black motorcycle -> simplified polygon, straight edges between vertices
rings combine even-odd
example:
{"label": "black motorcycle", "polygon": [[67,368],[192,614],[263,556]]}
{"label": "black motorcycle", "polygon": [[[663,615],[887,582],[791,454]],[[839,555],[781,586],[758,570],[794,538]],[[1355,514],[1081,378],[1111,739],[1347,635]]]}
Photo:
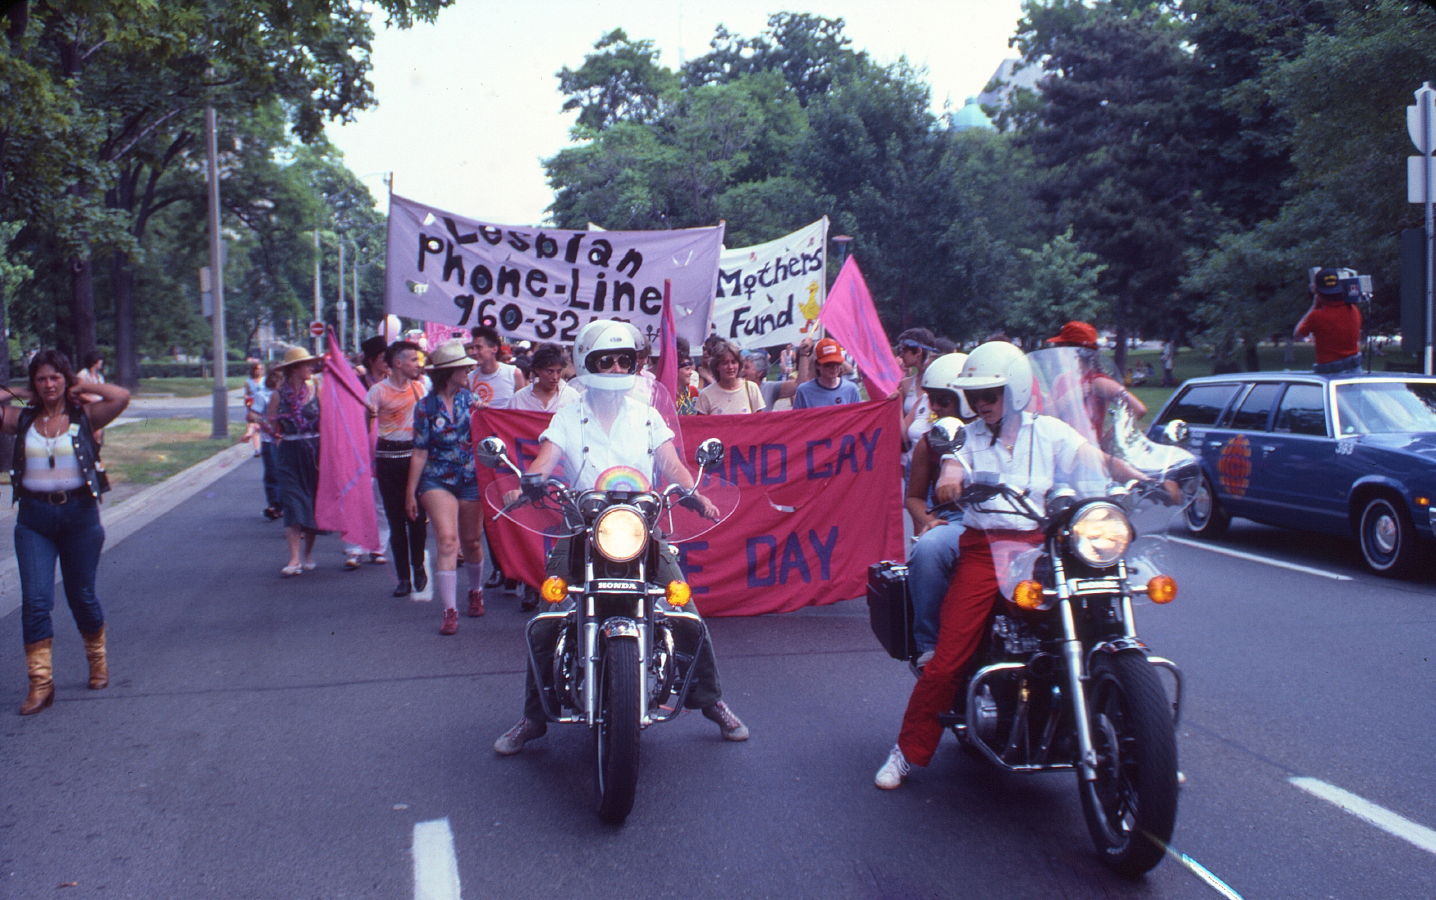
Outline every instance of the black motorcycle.
{"label": "black motorcycle", "polygon": [[[1133,606],[1140,597],[1164,604],[1176,598],[1176,581],[1159,570],[1155,551],[1135,552],[1139,519],[1160,531],[1194,494],[1199,472],[1195,458],[1180,447],[1146,442],[1127,414],[1114,409],[1105,449],[1143,473],[1144,479],[1112,484],[1107,470],[1073,474],[1070,484],[1056,486],[1040,504],[990,473],[976,473],[954,504],[971,510],[1015,514],[1033,521],[1043,537],[1039,546],[1016,541],[992,544],[1001,588],[967,676],[944,720],[968,752],[1004,770],[1027,773],[1074,769],[1086,823],[1103,862],[1115,871],[1135,877],[1161,861],[1175,825],[1179,776],[1175,729],[1181,711],[1182,677],[1174,662],[1152,654],[1137,635]],[[910,599],[905,596],[903,567],[887,563],[873,566],[868,596],[874,631],[891,655],[914,664]],[[935,424],[928,439],[938,453],[953,452],[962,444],[961,422],[948,418]],[[1158,670],[1170,673],[1175,695],[1170,701]],[[1167,440],[1179,444],[1183,423],[1171,424]]]}
{"label": "black motorcycle", "polygon": [[649,726],[674,719],[682,711],[698,658],[706,645],[706,625],[691,604],[691,589],[685,581],[655,584],[659,553],[669,553],[673,544],[699,537],[734,512],[738,498],[736,488],[705,472],[725,456],[721,441],[707,439],[697,449],[699,496],[676,485],[655,492],[629,471],[614,479],[598,478],[608,489],[576,491],[557,478],[537,479],[521,475],[500,439],[492,436],[480,442],[477,459],[492,468],[507,467],[514,476],[502,476],[486,489],[486,500],[500,513],[525,529],[568,544],[571,572],[546,578],[539,590],[542,608],[526,625],[530,666],[549,722],[587,725],[593,737],[597,812],[605,822],[622,823],[632,810],[638,781],[640,732]]}

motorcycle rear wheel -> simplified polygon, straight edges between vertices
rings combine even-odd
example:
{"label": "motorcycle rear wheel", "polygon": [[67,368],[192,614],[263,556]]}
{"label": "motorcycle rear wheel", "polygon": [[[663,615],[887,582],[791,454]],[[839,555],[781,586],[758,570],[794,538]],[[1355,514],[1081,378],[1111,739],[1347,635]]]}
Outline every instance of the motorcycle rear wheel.
{"label": "motorcycle rear wheel", "polygon": [[639,763],[639,655],[636,641],[631,638],[617,638],[606,641],[599,678],[601,721],[592,729],[594,737],[597,811],[600,819],[611,824],[622,824],[631,811],[635,797]]}
{"label": "motorcycle rear wheel", "polygon": [[1178,799],[1176,743],[1170,705],[1155,669],[1141,652],[1133,650],[1095,659],[1087,693],[1093,744],[1097,755],[1097,781],[1087,783],[1078,772],[1080,798],[1089,832],[1105,866],[1130,878],[1140,876],[1161,861],[1173,831]]}

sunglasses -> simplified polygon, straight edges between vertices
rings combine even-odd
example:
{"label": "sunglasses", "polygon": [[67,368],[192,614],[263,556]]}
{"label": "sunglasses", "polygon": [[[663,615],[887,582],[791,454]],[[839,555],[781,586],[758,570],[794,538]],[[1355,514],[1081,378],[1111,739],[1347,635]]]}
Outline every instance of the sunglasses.
{"label": "sunglasses", "polygon": [[605,354],[597,358],[596,365],[599,371],[610,369],[618,366],[627,371],[631,371],[636,363],[636,354],[629,352]]}
{"label": "sunglasses", "polygon": [[999,387],[974,390],[966,390],[964,393],[970,405],[975,406],[980,403],[994,403],[1001,399],[1003,394],[1003,388]]}

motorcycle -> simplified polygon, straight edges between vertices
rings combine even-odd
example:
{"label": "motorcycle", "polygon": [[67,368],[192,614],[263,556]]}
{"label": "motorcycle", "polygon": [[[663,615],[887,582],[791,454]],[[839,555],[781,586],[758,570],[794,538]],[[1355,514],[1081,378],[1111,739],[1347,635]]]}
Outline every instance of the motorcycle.
{"label": "motorcycle", "polygon": [[[1161,445],[1146,439],[1125,404],[1106,410],[1104,435],[1095,435],[1089,393],[1081,391],[1079,360],[1069,348],[1031,352],[1044,413],[1058,415],[1103,449],[1053,487],[1041,504],[994,473],[973,473],[955,505],[970,510],[1017,515],[1032,521],[1042,535],[1040,544],[993,541],[1000,590],[966,678],[943,720],[967,752],[1002,770],[1025,773],[1074,770],[1085,821],[1103,863],[1123,875],[1138,876],[1160,863],[1175,826],[1179,774],[1175,730],[1182,708],[1182,672],[1171,660],[1152,654],[1136,632],[1134,606],[1140,597],[1162,605],[1176,598],[1177,582],[1165,572],[1160,551],[1166,526],[1194,496],[1201,475],[1196,459],[1182,447],[1184,423],[1172,422]],[[878,609],[892,594],[869,589],[874,631],[892,655],[914,662],[915,648],[894,639],[887,612]],[[960,420],[936,421],[927,439],[938,454],[955,452],[965,441]],[[1120,482],[1109,477],[1112,467],[1142,477]],[[1170,701],[1160,672],[1167,672],[1174,689]]]}
{"label": "motorcycle", "polygon": [[655,584],[659,553],[669,553],[672,545],[699,537],[730,516],[738,504],[737,488],[706,471],[724,459],[724,446],[712,438],[697,447],[698,472],[693,490],[673,485],[655,492],[639,472],[622,466],[598,475],[596,490],[575,490],[558,478],[539,479],[521,474],[499,437],[481,440],[475,458],[490,468],[506,467],[513,474],[500,476],[485,491],[485,498],[498,514],[545,538],[569,541],[572,577],[548,576],[538,590],[543,607],[527,624],[525,632],[529,661],[548,722],[588,726],[593,741],[596,809],[604,822],[621,824],[632,811],[638,781],[640,732],[652,725],[673,720],[681,711],[706,641],[706,625],[691,605],[692,591],[685,581]]}

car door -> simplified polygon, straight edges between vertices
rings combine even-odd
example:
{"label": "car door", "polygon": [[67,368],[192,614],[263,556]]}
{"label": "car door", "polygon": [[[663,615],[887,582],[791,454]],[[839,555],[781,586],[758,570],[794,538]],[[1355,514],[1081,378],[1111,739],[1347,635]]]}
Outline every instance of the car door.
{"label": "car door", "polygon": [[1182,419],[1190,428],[1187,448],[1200,459],[1207,478],[1221,502],[1226,506],[1230,493],[1222,488],[1219,472],[1222,448],[1231,440],[1233,433],[1221,423],[1233,399],[1244,386],[1240,381],[1190,384],[1184,387],[1164,411],[1152,430],[1159,433],[1161,426],[1174,419]]}
{"label": "car door", "polygon": [[1228,499],[1229,511],[1235,514],[1258,518],[1271,514],[1268,508],[1273,502],[1270,484],[1262,470],[1268,467],[1261,450],[1270,434],[1272,414],[1285,385],[1280,382],[1258,382],[1251,385],[1234,403],[1224,422],[1224,440],[1218,452],[1219,494]]}
{"label": "car door", "polygon": [[1331,435],[1327,406],[1328,392],[1326,383],[1312,381],[1287,383],[1276,407],[1270,431],[1253,444],[1254,470],[1260,473],[1263,496],[1263,520],[1293,528],[1340,532],[1346,529],[1346,488],[1338,477],[1337,442]]}

